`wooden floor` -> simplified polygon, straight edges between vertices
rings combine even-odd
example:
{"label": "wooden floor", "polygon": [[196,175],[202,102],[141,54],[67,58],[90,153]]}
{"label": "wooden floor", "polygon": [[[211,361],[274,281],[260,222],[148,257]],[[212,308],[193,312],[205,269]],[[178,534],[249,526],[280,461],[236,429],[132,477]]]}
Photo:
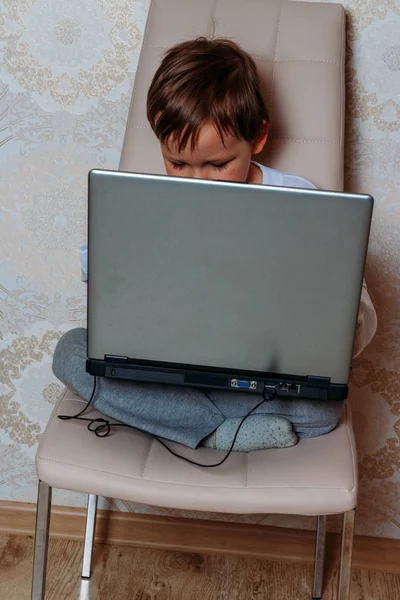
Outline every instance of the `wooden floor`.
{"label": "wooden floor", "polygon": [[[228,556],[215,556],[102,545],[95,546],[92,577],[89,581],[80,581],[82,543],[62,540],[55,540],[50,542],[46,600],[268,600],[311,600],[312,568],[298,564],[273,562]],[[33,541],[31,537],[0,534],[0,599],[5,600],[29,600]],[[400,575],[354,570],[351,592],[351,600],[394,600],[400,597]],[[336,566],[327,569],[324,600],[334,600],[336,587]]]}

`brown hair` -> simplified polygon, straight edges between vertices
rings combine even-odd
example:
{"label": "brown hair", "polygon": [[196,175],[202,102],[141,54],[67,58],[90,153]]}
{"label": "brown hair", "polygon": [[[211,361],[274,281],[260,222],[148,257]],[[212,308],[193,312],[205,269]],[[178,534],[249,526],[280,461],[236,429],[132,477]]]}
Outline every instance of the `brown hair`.
{"label": "brown hair", "polygon": [[232,41],[225,39],[215,39],[211,40],[201,37],[194,40],[181,43],[168,50],[155,74],[149,89],[147,99],[147,116],[151,126],[157,137],[163,144],[172,135],[172,140],[179,143],[179,151],[183,150],[190,139],[192,150],[196,145],[200,129],[207,121],[213,123],[222,139],[223,134],[229,134],[253,143],[262,136],[265,128],[264,122],[269,123],[268,110],[262,96],[260,82],[256,65],[252,57]]}

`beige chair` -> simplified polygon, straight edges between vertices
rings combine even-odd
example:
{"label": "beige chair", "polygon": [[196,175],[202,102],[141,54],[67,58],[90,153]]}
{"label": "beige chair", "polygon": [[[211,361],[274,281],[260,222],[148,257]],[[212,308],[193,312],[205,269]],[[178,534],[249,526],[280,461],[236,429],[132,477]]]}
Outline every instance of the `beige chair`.
{"label": "beige chair", "polygon": [[[84,492],[89,496],[82,577],[90,577],[97,499],[99,495],[158,506],[190,510],[238,513],[268,513],[317,515],[317,528],[313,598],[321,598],[322,592],[326,523],[327,514],[343,514],[343,538],[337,600],[348,600],[349,592],[355,509],[357,500],[357,461],[350,413],[347,407],[338,428],[326,436],[302,441],[294,448],[233,454],[219,469],[201,469],[179,460],[150,438],[136,431],[123,429],[104,439],[99,439],[89,432],[83,422],[65,422],[56,418],[58,414],[75,414],[83,407],[82,400],[66,389],[54,410],[37,452],[37,468],[39,483],[32,600],[44,600],[46,565],[52,487]],[[270,139],[262,160],[271,166],[303,175],[323,188],[341,190],[343,178],[345,15],[341,5],[273,0],[153,0],[137,74],[121,161],[120,169],[150,172],[164,172],[157,143],[146,121],[145,108],[146,91],[164,49],[177,42],[194,36],[214,34],[233,38],[254,55],[261,73],[272,117]],[[221,453],[203,448],[197,451],[178,448],[185,456],[211,463],[221,458]],[[89,414],[94,417],[99,414],[93,408]]]}

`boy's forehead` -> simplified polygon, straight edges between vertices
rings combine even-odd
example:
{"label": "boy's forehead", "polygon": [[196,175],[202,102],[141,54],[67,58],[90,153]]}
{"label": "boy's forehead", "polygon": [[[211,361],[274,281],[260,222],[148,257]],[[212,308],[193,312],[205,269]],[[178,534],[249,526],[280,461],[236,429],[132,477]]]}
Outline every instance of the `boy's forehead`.
{"label": "boy's forehead", "polygon": [[168,143],[163,145],[169,154],[176,156],[189,156],[199,158],[209,159],[215,157],[228,154],[234,150],[240,142],[237,138],[229,134],[224,134],[222,139],[216,128],[211,124],[204,124],[199,131],[196,147],[192,150],[190,140],[183,150],[179,153],[179,141],[168,141]]}

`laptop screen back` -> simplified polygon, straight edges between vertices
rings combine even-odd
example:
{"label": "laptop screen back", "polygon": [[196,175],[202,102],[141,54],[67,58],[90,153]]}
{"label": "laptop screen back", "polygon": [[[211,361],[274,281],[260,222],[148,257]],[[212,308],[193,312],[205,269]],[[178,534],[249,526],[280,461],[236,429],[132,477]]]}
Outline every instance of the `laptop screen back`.
{"label": "laptop screen back", "polygon": [[371,197],[301,189],[292,189],[103,171],[90,172],[89,190],[88,358],[103,360],[106,354],[126,356],[133,359],[256,371],[330,377],[333,383],[347,383],[351,360],[373,201]]}

